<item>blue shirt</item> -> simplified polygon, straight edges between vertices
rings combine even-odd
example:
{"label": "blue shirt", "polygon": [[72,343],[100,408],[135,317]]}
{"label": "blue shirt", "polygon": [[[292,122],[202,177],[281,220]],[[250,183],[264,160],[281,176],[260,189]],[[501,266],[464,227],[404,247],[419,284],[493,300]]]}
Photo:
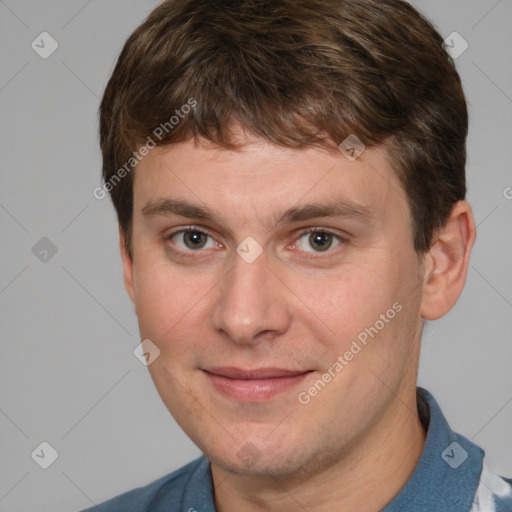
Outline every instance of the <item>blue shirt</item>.
{"label": "blue shirt", "polygon": [[[491,473],[485,463],[483,450],[464,437],[452,431],[433,396],[426,390],[418,387],[418,409],[420,417],[428,432],[421,457],[413,473],[402,489],[381,512],[512,512],[512,481]],[[209,460],[203,456],[146,486],[125,493],[83,512],[216,512],[214,501],[212,477]]]}

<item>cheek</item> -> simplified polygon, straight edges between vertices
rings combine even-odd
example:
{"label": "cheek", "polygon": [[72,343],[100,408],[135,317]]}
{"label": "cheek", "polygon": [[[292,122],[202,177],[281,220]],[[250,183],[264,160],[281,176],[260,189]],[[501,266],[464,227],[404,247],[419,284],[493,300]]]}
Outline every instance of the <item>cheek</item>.
{"label": "cheek", "polygon": [[346,353],[351,367],[363,365],[376,365],[381,368],[400,364],[414,338],[415,324],[417,317],[416,305],[412,296],[408,296],[407,282],[412,282],[411,278],[400,271],[400,261],[388,259],[384,261],[375,262],[371,265],[353,265],[345,268],[322,287],[309,286],[308,296],[311,300],[310,304],[320,304],[315,313],[328,328],[328,340],[327,348],[329,360],[335,361],[337,357]]}
{"label": "cheek", "polygon": [[136,290],[136,312],[138,319],[141,336],[152,340],[164,351],[171,349],[175,352],[180,349],[180,340],[187,341],[188,345],[193,344],[192,325],[202,326],[206,324],[198,318],[203,314],[204,305],[206,300],[204,287],[200,285],[203,280],[198,276],[176,272],[172,272],[168,265],[146,264],[141,266],[137,269]]}
{"label": "cheek", "polygon": [[383,277],[385,271],[377,273],[378,265],[374,265],[370,267],[353,265],[343,267],[342,271],[325,279],[315,279],[309,282],[307,290],[303,289],[303,300],[306,306],[310,306],[329,329],[331,336],[336,339],[348,341],[357,335],[364,328],[374,324],[378,320],[381,313],[385,313],[397,299],[395,283],[388,277]]}

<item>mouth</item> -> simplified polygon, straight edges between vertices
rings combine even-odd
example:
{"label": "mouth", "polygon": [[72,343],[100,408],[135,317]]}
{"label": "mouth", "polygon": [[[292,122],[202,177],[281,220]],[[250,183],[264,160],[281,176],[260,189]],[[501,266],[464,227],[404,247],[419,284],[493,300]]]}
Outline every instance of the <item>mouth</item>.
{"label": "mouth", "polygon": [[215,389],[222,394],[241,401],[250,402],[261,402],[270,399],[279,394],[289,390],[301,383],[313,370],[295,370],[276,368],[263,368],[247,370],[234,367],[211,367],[213,368],[203,369],[203,371]]}

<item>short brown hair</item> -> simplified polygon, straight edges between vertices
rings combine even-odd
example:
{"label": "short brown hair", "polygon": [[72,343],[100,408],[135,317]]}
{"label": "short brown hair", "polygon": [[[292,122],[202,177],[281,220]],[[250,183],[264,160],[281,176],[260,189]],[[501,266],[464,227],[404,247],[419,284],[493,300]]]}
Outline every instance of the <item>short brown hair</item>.
{"label": "short brown hair", "polygon": [[[154,144],[165,145],[201,137],[230,150],[237,148],[230,127],[237,124],[256,136],[282,146],[298,148],[314,145],[335,149],[349,134],[354,134],[368,147],[386,145],[396,172],[406,194],[411,213],[414,248],[419,254],[428,251],[435,233],[446,221],[453,205],[466,195],[465,170],[468,115],[460,78],[438,32],[423,16],[403,0],[167,0],[157,7],[126,41],[106,89],[100,107],[100,141],[103,158],[103,179],[108,186],[129,250],[131,246],[131,225],[133,210],[133,152],[150,139]],[[184,105],[191,105],[191,98],[196,105],[175,124],[170,121]],[[166,126],[157,142],[152,134],[158,126]],[[124,165],[123,179],[112,181],[118,174]]]}

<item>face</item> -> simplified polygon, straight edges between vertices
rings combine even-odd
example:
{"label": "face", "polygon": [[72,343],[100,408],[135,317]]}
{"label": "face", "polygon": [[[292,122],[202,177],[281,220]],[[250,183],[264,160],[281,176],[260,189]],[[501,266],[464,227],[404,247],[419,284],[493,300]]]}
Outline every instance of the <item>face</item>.
{"label": "face", "polygon": [[295,150],[252,139],[239,151],[228,151],[204,142],[191,141],[153,150],[139,164],[134,175],[133,262],[124,252],[125,282],[136,308],[142,338],[151,340],[161,353],[148,367],[162,400],[181,427],[215,465],[237,473],[285,475],[344,456],[396,410],[394,396],[415,387],[421,319],[419,314],[424,266],[413,249],[409,208],[384,148],[368,149],[352,162],[342,154],[315,148]]}

